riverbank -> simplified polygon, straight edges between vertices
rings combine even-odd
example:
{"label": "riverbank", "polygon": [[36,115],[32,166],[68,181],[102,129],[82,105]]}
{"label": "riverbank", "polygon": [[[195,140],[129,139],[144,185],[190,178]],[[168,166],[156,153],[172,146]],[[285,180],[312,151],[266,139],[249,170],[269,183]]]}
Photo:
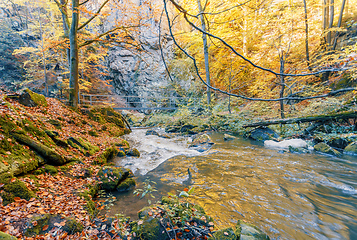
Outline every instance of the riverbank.
{"label": "riverbank", "polygon": [[[232,112],[223,111],[227,103],[223,101],[215,104],[214,107],[208,108],[204,106],[193,108],[184,106],[173,112],[169,113],[154,113],[143,117],[142,114],[129,113],[124,111],[126,116],[134,126],[150,127],[154,126],[164,128],[167,133],[172,133],[191,136],[203,133],[209,131],[214,131],[225,132],[234,136],[243,136],[250,139],[258,141],[273,140],[277,142],[276,147],[282,140],[298,139],[302,139],[306,141],[306,150],[308,147],[315,148],[316,151],[337,156],[341,156],[342,154],[357,155],[356,146],[357,137],[356,114],[347,119],[329,118],[329,114],[334,116],[340,114],[353,112],[356,113],[356,101],[353,94],[347,94],[334,98],[325,98],[318,102],[308,101],[307,100],[288,107],[286,117],[291,119],[295,118],[311,116],[318,116],[322,115],[327,116],[322,120],[301,123],[298,121],[292,124],[272,124],[266,127],[244,127],[249,124],[279,118],[276,103],[260,103],[256,102],[244,103],[236,103],[232,108]],[[299,149],[290,148],[291,152]],[[285,150],[290,150],[286,146]]]}
{"label": "riverbank", "polygon": [[[116,166],[111,160],[115,157],[140,157],[140,152],[120,137],[131,132],[122,116],[109,107],[82,108],[78,110],[71,109],[58,101],[26,90],[21,95],[0,91],[0,120],[1,124],[0,133],[1,140],[0,155],[0,237],[12,240],[14,236],[19,239],[162,239],[181,238],[202,239],[236,239],[242,236],[252,236],[256,239],[269,239],[266,235],[254,226],[243,222],[238,222],[235,227],[218,231],[213,228],[213,220],[208,217],[200,206],[194,206],[187,201],[174,196],[161,200],[145,209],[152,209],[141,215],[137,221],[131,221],[125,216],[108,217],[100,212],[115,202],[116,198],[99,198],[99,196],[111,196],[107,193],[133,190],[136,181],[131,170]],[[172,217],[177,215],[179,221],[172,221]],[[167,234],[157,231],[162,228]]]}

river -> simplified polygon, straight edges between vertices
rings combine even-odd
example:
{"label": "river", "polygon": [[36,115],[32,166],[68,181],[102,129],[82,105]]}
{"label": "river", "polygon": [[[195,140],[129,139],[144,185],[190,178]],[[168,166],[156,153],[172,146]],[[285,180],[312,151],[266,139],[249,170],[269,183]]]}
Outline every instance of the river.
{"label": "river", "polygon": [[[207,213],[213,217],[218,228],[234,226],[238,219],[243,219],[258,226],[273,239],[357,239],[357,158],[345,156],[340,158],[312,153],[302,154],[290,153],[266,148],[261,144],[240,138],[228,142],[223,140],[223,133],[210,133],[214,144],[211,150],[203,153],[188,149],[187,142],[191,139],[183,137],[168,139],[145,135],[146,129],[135,129],[127,138],[131,145],[138,148],[142,155],[138,158],[128,157],[115,159],[116,164],[129,168],[138,176],[138,188],[142,187],[142,182],[147,178],[157,183],[154,202],[167,193],[180,191],[185,187],[195,187],[194,195],[190,196],[190,200],[203,206]],[[139,199],[130,192],[118,195],[118,200],[108,214],[120,212],[130,216],[135,219],[138,211],[147,204],[148,198]],[[191,176],[187,175],[190,168]]]}

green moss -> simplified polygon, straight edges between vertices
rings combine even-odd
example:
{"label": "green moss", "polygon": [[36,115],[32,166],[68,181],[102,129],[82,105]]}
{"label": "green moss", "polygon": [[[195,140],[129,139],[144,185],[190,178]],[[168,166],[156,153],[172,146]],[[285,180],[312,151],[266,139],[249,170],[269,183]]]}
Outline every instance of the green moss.
{"label": "green moss", "polygon": [[56,175],[58,172],[57,168],[51,165],[46,165],[44,170],[45,172],[50,174],[52,175]]}
{"label": "green moss", "polygon": [[0,240],[17,240],[17,238],[15,237],[0,231]]}
{"label": "green moss", "polygon": [[99,136],[97,132],[95,130],[92,130],[88,131],[88,134],[92,136],[97,137]]}
{"label": "green moss", "polygon": [[5,184],[2,189],[3,191],[0,192],[0,196],[1,196],[3,200],[3,204],[6,205],[12,202],[13,202],[15,197],[21,197],[19,198],[28,200],[35,197],[35,194],[26,187],[25,183],[17,179],[11,182],[11,179],[13,179],[13,175],[9,174],[2,174],[0,181],[1,183]]}
{"label": "green moss", "polygon": [[40,94],[35,93],[28,89],[25,89],[25,93],[26,92],[30,95],[31,99],[35,104],[40,106],[47,107],[48,105],[46,100],[44,96]]}
{"label": "green moss", "polygon": [[97,174],[97,178],[103,183],[101,185],[102,189],[112,191],[110,190],[115,190],[118,184],[129,175],[129,172],[120,167],[116,167],[106,166],[101,168]]}
{"label": "green moss", "polygon": [[44,233],[44,231],[42,230],[45,225],[49,225],[50,215],[51,214],[44,214],[46,215],[35,216],[29,219],[28,224],[27,222],[27,227],[24,232],[24,235],[28,237],[39,235]]}
{"label": "green moss", "polygon": [[121,183],[117,186],[117,190],[121,192],[126,191],[127,191],[132,188],[135,187],[136,183],[134,179],[132,178],[128,178],[126,179]]}
{"label": "green moss", "polygon": [[50,119],[46,122],[48,122],[54,126],[58,129],[62,129],[62,123],[59,121],[55,119]]}
{"label": "green moss", "polygon": [[119,152],[118,149],[113,146],[108,148],[93,161],[93,164],[100,165],[106,164],[109,160],[113,159],[118,153]]}
{"label": "green moss", "polygon": [[124,151],[119,150],[117,154],[118,157],[122,157],[126,156]]}
{"label": "green moss", "polygon": [[160,224],[158,219],[150,217],[145,217],[143,220],[143,224],[139,225],[137,225],[136,235],[137,235],[139,239],[151,240],[155,240],[160,239],[162,238],[159,238],[161,232],[160,229]]}
{"label": "green moss", "polygon": [[209,237],[208,240],[217,240],[215,239],[224,240],[236,240],[237,238],[237,236],[232,228],[227,228],[216,231],[213,235],[213,237]]}
{"label": "green moss", "polygon": [[76,219],[70,218],[66,221],[64,228],[63,226],[63,230],[67,232],[72,235],[73,234],[80,232],[82,232],[84,228],[83,224],[81,222],[74,220]]}
{"label": "green moss", "polygon": [[37,169],[32,173],[35,175],[40,175],[45,173],[44,169],[40,168],[38,169]]}
{"label": "green moss", "polygon": [[92,145],[90,142],[86,141],[80,137],[76,138],[70,137],[72,138],[67,139],[67,143],[71,146],[78,149],[84,154],[90,155],[94,155],[95,153],[99,151],[99,147],[97,146]]}

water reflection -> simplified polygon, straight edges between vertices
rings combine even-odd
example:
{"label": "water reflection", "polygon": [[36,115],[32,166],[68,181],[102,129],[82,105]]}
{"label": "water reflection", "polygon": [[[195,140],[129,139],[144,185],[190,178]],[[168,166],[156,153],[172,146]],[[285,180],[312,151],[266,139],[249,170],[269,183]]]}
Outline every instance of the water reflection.
{"label": "water reflection", "polygon": [[[202,206],[216,221],[216,225],[223,227],[232,226],[239,219],[244,219],[255,224],[275,239],[357,239],[357,179],[356,175],[357,165],[356,159],[351,157],[341,159],[313,154],[300,154],[280,153],[276,150],[271,150],[242,139],[237,139],[230,142],[223,142],[223,134],[212,134],[212,139],[216,143],[209,153],[193,156],[176,156],[164,162],[144,176],[139,177],[139,182],[147,177],[158,182],[159,191],[157,196],[178,189],[183,189],[185,182],[196,188],[195,192],[191,199]],[[135,217],[137,211],[147,203],[145,199],[139,200],[128,193],[118,202],[114,212],[129,206],[132,211],[128,213]],[[190,182],[183,181],[188,177],[187,169],[190,169],[192,177]]]}

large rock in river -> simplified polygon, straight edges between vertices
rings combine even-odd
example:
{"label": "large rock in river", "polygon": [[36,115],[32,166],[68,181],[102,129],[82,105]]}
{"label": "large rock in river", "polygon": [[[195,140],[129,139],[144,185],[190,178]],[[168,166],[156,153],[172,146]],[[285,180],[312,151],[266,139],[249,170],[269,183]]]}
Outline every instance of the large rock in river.
{"label": "large rock in river", "polygon": [[264,146],[270,148],[276,148],[285,149],[289,149],[289,147],[298,148],[307,148],[308,145],[307,142],[301,139],[290,139],[288,140],[284,140],[279,142],[272,140],[268,140],[264,141]]}
{"label": "large rock in river", "polygon": [[320,152],[336,156],[341,156],[342,154],[338,151],[334,149],[325,143],[321,142],[319,143],[314,146],[314,150]]}
{"label": "large rock in river", "polygon": [[258,228],[254,225],[241,221],[243,220],[238,220],[236,227],[236,235],[239,236],[238,240],[269,240],[270,238]]}
{"label": "large rock in river", "polygon": [[194,149],[200,152],[203,152],[209,150],[214,143],[212,141],[209,135],[205,134],[203,134],[195,137],[189,147]]}
{"label": "large rock in river", "polygon": [[135,182],[133,178],[132,180],[133,175],[131,174],[130,170],[120,167],[108,166],[103,166],[97,174],[97,178],[101,183],[102,181],[101,185],[102,189],[110,191],[117,190],[121,191],[125,191],[129,189],[134,186],[135,186]]}
{"label": "large rock in river", "polygon": [[260,127],[255,129],[245,134],[246,137],[254,140],[259,141],[272,140],[278,138],[279,136],[275,131],[267,127]]}
{"label": "large rock in river", "polygon": [[350,143],[344,150],[344,154],[353,155],[357,155],[357,142],[352,142],[354,143]]}

